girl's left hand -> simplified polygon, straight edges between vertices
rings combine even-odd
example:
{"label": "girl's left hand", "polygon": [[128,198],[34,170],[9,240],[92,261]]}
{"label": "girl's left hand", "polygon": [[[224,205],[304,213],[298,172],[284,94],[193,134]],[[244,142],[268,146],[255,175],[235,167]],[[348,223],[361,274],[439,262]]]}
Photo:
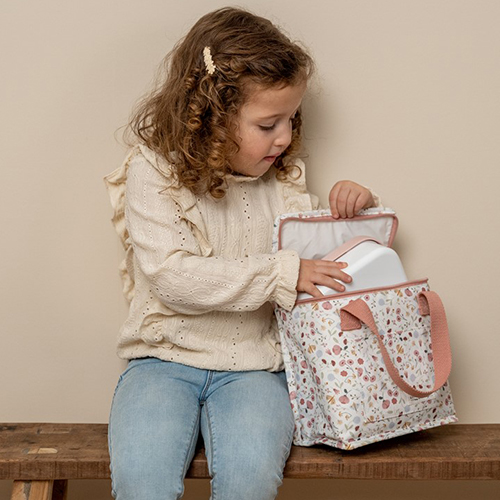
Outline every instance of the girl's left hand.
{"label": "girl's left hand", "polygon": [[372,194],[368,189],[352,181],[338,181],[333,187],[329,195],[329,202],[333,218],[351,218],[359,212],[360,210],[374,206],[375,204]]}

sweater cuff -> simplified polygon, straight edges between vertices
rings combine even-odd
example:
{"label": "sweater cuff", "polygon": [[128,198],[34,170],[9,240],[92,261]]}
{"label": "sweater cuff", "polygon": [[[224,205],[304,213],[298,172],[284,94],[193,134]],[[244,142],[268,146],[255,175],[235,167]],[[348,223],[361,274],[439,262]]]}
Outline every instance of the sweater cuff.
{"label": "sweater cuff", "polygon": [[300,259],[297,252],[293,250],[280,250],[275,254],[278,258],[278,282],[274,294],[270,299],[289,312],[294,306],[297,296],[297,292],[296,288],[298,279],[300,264]]}
{"label": "sweater cuff", "polygon": [[374,207],[383,208],[383,206],[380,198],[376,192],[369,187],[365,186],[370,192],[372,195],[374,202]]}

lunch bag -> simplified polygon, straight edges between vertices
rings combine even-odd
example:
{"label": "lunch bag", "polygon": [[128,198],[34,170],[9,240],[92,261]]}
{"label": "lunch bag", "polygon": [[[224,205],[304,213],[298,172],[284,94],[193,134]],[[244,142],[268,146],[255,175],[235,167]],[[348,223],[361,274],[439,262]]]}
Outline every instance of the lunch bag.
{"label": "lunch bag", "polygon": [[[352,285],[341,293],[331,290],[320,299],[301,293],[291,312],[275,305],[290,399],[295,421],[294,444],[305,446],[324,444],[348,450],[379,441],[457,421],[449,385],[447,381],[451,368],[451,355],[445,311],[438,295],[430,290],[427,279],[408,281],[397,257],[387,252],[394,240],[398,224],[395,212],[389,209],[371,208],[350,219],[334,219],[327,210],[282,215],[276,219],[272,250],[295,249],[301,258],[319,259],[329,255],[342,261],[355,252],[367,262],[353,276]],[[377,285],[356,290],[356,283],[374,283],[379,280]],[[363,273],[368,275],[375,270],[376,274],[364,281]],[[351,263],[344,271],[350,273]]]}

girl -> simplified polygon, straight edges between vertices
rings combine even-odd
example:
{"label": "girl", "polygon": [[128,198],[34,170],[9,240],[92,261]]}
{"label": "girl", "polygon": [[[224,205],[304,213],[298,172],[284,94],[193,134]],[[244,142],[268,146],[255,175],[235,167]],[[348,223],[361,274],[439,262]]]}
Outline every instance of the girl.
{"label": "girl", "polygon": [[[304,165],[297,157],[301,132],[301,102],[314,64],[309,56],[268,21],[239,9],[225,8],[203,16],[169,55],[165,80],[152,95],[143,100],[130,125],[139,140],[121,167],[105,178],[115,212],[113,219],[127,254],[121,270],[131,308],[118,340],[118,356],[131,361],[117,383],[110,414],[109,441],[113,496],[120,500],[178,499],[182,496],[184,478],[201,431],[209,464],[213,500],[275,499],[292,442],[293,424],[272,301],[291,310],[298,290],[321,296],[315,285],[326,285],[338,290],[351,279],[343,270],[344,264],[300,259],[295,251],[285,250],[270,254],[273,222],[278,213],[318,209],[317,199],[306,191]],[[375,200],[369,189],[345,180],[335,185],[330,194],[331,209],[335,217],[351,217],[363,208],[374,206]]]}

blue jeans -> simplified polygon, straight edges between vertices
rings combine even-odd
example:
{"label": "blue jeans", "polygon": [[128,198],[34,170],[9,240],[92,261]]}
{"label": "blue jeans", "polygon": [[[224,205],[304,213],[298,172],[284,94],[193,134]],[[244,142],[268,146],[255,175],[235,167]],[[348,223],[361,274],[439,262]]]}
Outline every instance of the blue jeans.
{"label": "blue jeans", "polygon": [[284,372],[274,373],[264,371],[224,372],[199,369],[154,358],[132,359],[119,379],[115,390],[110,415],[108,440],[111,463],[112,493],[117,500],[171,500],[181,498],[184,489],[183,480],[193,457],[200,430],[203,437],[211,479],[211,500],[270,500],[275,498],[282,481],[282,472],[291,447],[294,426]]}

